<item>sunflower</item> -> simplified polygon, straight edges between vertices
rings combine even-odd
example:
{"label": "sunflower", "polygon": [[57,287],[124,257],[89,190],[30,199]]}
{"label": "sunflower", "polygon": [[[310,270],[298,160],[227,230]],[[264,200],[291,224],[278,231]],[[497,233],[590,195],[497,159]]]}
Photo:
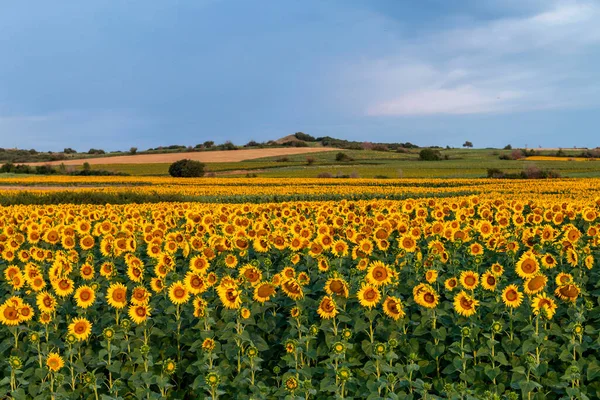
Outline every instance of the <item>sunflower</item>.
{"label": "sunflower", "polygon": [[206,351],[210,352],[214,350],[216,345],[215,341],[211,338],[207,338],[203,341],[202,345],[202,349]]}
{"label": "sunflower", "polygon": [[494,291],[496,287],[497,283],[497,277],[494,275],[489,271],[483,274],[481,278],[481,282],[482,286],[485,290]]}
{"label": "sunflower", "polygon": [[324,296],[319,305],[317,312],[322,319],[327,319],[334,318],[338,314],[338,310],[337,310],[335,301],[329,296]]}
{"label": "sunflower", "polygon": [[337,257],[346,257],[348,254],[348,245],[345,241],[341,240],[336,240],[333,244],[331,248],[331,252]]}
{"label": "sunflower", "polygon": [[401,300],[398,297],[388,296],[383,303],[383,310],[386,315],[391,318],[395,320],[402,318],[404,318],[406,314],[405,314]]}
{"label": "sunflower", "polygon": [[90,263],[84,263],[80,268],[80,276],[85,280],[89,280],[93,279],[95,273],[94,268]]}
{"label": "sunflower", "polygon": [[191,270],[197,273],[203,274],[207,271],[210,266],[210,264],[207,258],[203,256],[194,256],[190,261],[189,266]]}
{"label": "sunflower", "polygon": [[517,263],[515,269],[516,267],[516,272],[520,277],[524,279],[535,276],[538,272],[540,268],[537,260],[535,256],[529,252],[525,252],[521,257]]}
{"label": "sunflower", "polygon": [[234,255],[230,254],[225,257],[225,265],[229,268],[235,268],[238,264],[238,258]]}
{"label": "sunflower", "polygon": [[541,293],[536,295],[532,301],[533,313],[536,315],[538,315],[542,309],[545,313],[545,316],[551,320],[556,312],[557,306],[554,300],[546,295],[545,293]]}
{"label": "sunflower", "polygon": [[444,285],[446,290],[451,292],[455,288],[458,286],[458,280],[456,277],[452,277],[445,280]]}
{"label": "sunflower", "polygon": [[556,267],[557,263],[557,262],[553,255],[548,253],[544,254],[541,258],[542,265],[546,268],[550,269]]}
{"label": "sunflower", "polygon": [[425,277],[428,283],[430,283],[430,284],[436,281],[438,276],[438,271],[431,269],[429,270],[427,270],[425,274]]}
{"label": "sunflower", "polygon": [[466,289],[472,290],[476,288],[478,286],[479,280],[479,274],[473,271],[462,271],[460,277],[460,282],[462,286]]}
{"label": "sunflower", "polygon": [[590,255],[587,255],[584,260],[584,265],[585,265],[587,269],[592,269],[594,264],[594,256]]}
{"label": "sunflower", "polygon": [[127,275],[130,280],[134,282],[140,282],[143,280],[144,270],[141,265],[139,265],[135,263],[129,263],[127,271]]}
{"label": "sunflower", "polygon": [[524,292],[530,295],[535,294],[543,290],[547,283],[548,279],[544,274],[539,274],[534,277],[529,278],[525,281],[524,286]]}
{"label": "sunflower", "polygon": [[74,283],[71,279],[67,278],[59,278],[51,282],[55,292],[59,297],[65,297],[70,295],[74,290]]}
{"label": "sunflower", "polygon": [[68,329],[69,334],[73,334],[78,340],[82,341],[87,339],[91,333],[92,324],[85,318],[76,318],[72,320],[71,324],[69,324]]}
{"label": "sunflower", "polygon": [[398,239],[399,245],[399,247],[403,250],[407,252],[413,252],[416,250],[417,246],[415,239],[411,236],[408,235],[401,237]]}
{"label": "sunflower", "polygon": [[303,298],[304,294],[303,290],[301,286],[296,279],[285,279],[281,284],[281,289],[285,292],[287,296],[294,300],[299,300]]}
{"label": "sunflower", "polygon": [[10,326],[15,326],[19,324],[20,320],[19,305],[15,304],[10,304],[8,301],[0,306],[0,323]]}
{"label": "sunflower", "polygon": [[188,272],[185,277],[184,282],[187,289],[191,294],[196,295],[202,293],[208,289],[208,286],[205,281],[205,277],[197,273]]}
{"label": "sunflower", "polygon": [[481,244],[474,242],[469,248],[469,253],[474,256],[481,255],[483,254],[483,247]]}
{"label": "sunflower", "polygon": [[453,304],[455,311],[459,314],[466,317],[473,316],[476,312],[476,308],[479,304],[479,301],[468,295],[465,291],[461,291],[458,295],[455,296]]}
{"label": "sunflower", "polygon": [[19,309],[19,322],[25,322],[29,321],[33,318],[34,314],[33,308],[28,304],[24,303]]}
{"label": "sunflower", "polygon": [[95,299],[95,291],[90,287],[85,285],[78,288],[75,292],[74,297],[78,307],[84,308],[84,309],[89,307],[94,303]]}
{"label": "sunflower", "polygon": [[381,294],[378,288],[375,286],[367,284],[363,284],[360,290],[358,291],[357,296],[360,304],[364,307],[371,308],[378,304],[381,299]]}
{"label": "sunflower", "polygon": [[56,298],[50,293],[46,291],[42,291],[37,294],[36,299],[36,303],[40,311],[50,313],[55,311],[57,304]]}
{"label": "sunflower", "polygon": [[370,264],[366,277],[367,282],[377,287],[391,283],[394,273],[389,266],[380,261],[375,261]]}
{"label": "sunflower", "polygon": [[257,302],[263,303],[269,300],[275,293],[275,286],[268,282],[263,281],[258,284],[254,287],[254,292],[253,296],[254,300],[259,301]]}
{"label": "sunflower", "polygon": [[285,279],[291,279],[296,277],[296,272],[294,268],[292,267],[285,267],[280,273],[281,277]]}
{"label": "sunflower", "polygon": [[560,286],[574,282],[573,277],[571,274],[561,272],[557,275],[555,280],[557,285]]}
{"label": "sunflower", "polygon": [[150,300],[151,294],[145,287],[141,286],[138,286],[133,289],[131,297],[131,303],[134,305],[143,305],[147,304]]}
{"label": "sunflower", "polygon": [[240,316],[244,319],[246,319],[250,318],[251,315],[251,311],[247,308],[245,307],[240,310]]}
{"label": "sunflower", "polygon": [[127,304],[127,298],[126,293],[127,289],[126,286],[120,283],[112,283],[108,289],[106,297],[109,305],[117,309],[123,309]]}
{"label": "sunflower", "polygon": [[139,304],[137,305],[133,305],[129,306],[128,314],[132,321],[138,324],[142,324],[147,320],[150,315],[151,308],[146,304]]}
{"label": "sunflower", "polygon": [[512,283],[504,289],[502,293],[502,300],[506,306],[513,308],[520,306],[522,302],[524,297],[522,293],[518,291],[518,287]]}
{"label": "sunflower", "polygon": [[94,247],[95,242],[94,237],[88,234],[82,237],[79,242],[81,249],[86,251],[89,250]]}
{"label": "sunflower", "polygon": [[46,362],[46,366],[53,372],[58,372],[64,365],[64,361],[60,355],[58,353],[54,352],[50,352],[47,357]]}
{"label": "sunflower", "polygon": [[577,253],[572,248],[568,248],[570,249],[567,249],[566,256],[567,262],[570,266],[575,267],[577,266],[579,261],[579,257]]}
{"label": "sunflower", "polygon": [[573,302],[575,302],[578,297],[580,293],[580,289],[577,285],[569,283],[570,284],[565,284],[557,287],[555,291],[555,295],[562,300]]}
{"label": "sunflower", "polygon": [[243,278],[253,286],[259,283],[262,279],[262,273],[259,269],[249,264],[244,265],[239,271],[239,275],[245,277]]}
{"label": "sunflower", "polygon": [[347,298],[349,293],[348,285],[346,281],[342,278],[336,276],[327,280],[325,284],[325,290],[328,295],[332,295],[335,294],[339,296]]}
{"label": "sunflower", "polygon": [[428,308],[434,308],[438,305],[439,301],[439,295],[431,287],[427,287],[422,291],[421,291],[417,297],[416,302],[422,306]]}
{"label": "sunflower", "polygon": [[188,302],[190,298],[190,293],[186,287],[183,281],[177,281],[172,283],[169,289],[168,294],[169,298],[173,304],[178,305],[183,304]]}
{"label": "sunflower", "polygon": [[490,270],[493,275],[497,277],[498,277],[502,276],[504,272],[504,268],[501,264],[497,263],[495,263],[491,265]]}
{"label": "sunflower", "polygon": [[44,280],[41,276],[37,276],[33,278],[32,278],[30,282],[30,286],[33,291],[38,292],[44,288],[45,288],[46,284]]}

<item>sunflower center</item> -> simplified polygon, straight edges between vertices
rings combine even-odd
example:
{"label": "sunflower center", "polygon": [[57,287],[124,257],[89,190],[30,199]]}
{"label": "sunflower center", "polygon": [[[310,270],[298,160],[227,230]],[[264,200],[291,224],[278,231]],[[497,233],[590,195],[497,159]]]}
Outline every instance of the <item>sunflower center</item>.
{"label": "sunflower center", "polygon": [[376,299],[377,297],[377,293],[372,289],[367,289],[364,294],[364,298],[369,301],[372,301]]}
{"label": "sunflower center", "polygon": [[470,275],[465,278],[465,284],[468,286],[472,286],[476,284],[476,282],[475,277],[474,277]]}
{"label": "sunflower center", "polygon": [[435,302],[435,298],[433,294],[431,293],[427,293],[425,294],[424,294],[423,298],[426,303],[431,304]]}
{"label": "sunflower center", "polygon": [[473,301],[464,297],[460,299],[460,304],[463,309],[470,310],[474,308],[473,305]]}
{"label": "sunflower center", "polygon": [[178,287],[174,290],[174,296],[177,298],[183,298],[185,296],[185,292],[184,288]]}
{"label": "sunflower center", "polygon": [[86,324],[82,322],[80,322],[75,325],[74,330],[75,333],[80,334],[84,333],[86,330]]}
{"label": "sunflower center", "polygon": [[382,281],[386,279],[387,279],[388,274],[385,268],[380,267],[376,267],[373,271],[373,277],[378,281]]}
{"label": "sunflower center", "polygon": [[522,265],[522,269],[525,273],[530,274],[536,271],[536,266],[537,268],[535,261],[531,259],[528,259],[524,261]]}
{"label": "sunflower center", "polygon": [[257,291],[258,296],[262,298],[268,297],[272,295],[274,290],[272,286],[268,284],[264,284],[259,287]]}
{"label": "sunflower center", "polygon": [[80,299],[84,301],[86,301],[90,299],[91,297],[91,295],[89,291],[85,290],[80,293]]}
{"label": "sunflower center", "polygon": [[516,292],[513,290],[509,290],[506,294],[506,296],[507,300],[512,302],[513,301],[517,300],[518,296]]}
{"label": "sunflower center", "polygon": [[333,280],[330,285],[330,290],[334,293],[339,294],[343,292],[344,285],[343,285],[341,281],[337,280]]}

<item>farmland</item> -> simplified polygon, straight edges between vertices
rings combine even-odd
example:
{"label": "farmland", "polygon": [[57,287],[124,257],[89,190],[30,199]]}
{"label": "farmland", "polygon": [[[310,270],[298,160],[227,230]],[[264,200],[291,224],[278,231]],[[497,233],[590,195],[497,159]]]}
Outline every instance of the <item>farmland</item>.
{"label": "farmland", "polygon": [[[442,157],[448,156],[448,160],[429,162],[419,161],[419,150],[413,150],[403,153],[366,150],[337,150],[333,151],[263,157],[236,162],[216,162],[206,161],[207,169],[219,177],[242,177],[249,173],[262,177],[285,178],[315,178],[323,174],[346,176],[352,175],[363,178],[486,178],[488,169],[495,168],[511,173],[517,173],[531,166],[541,169],[557,171],[562,177],[600,177],[600,162],[588,159],[573,157],[533,156],[517,160],[499,160],[500,155],[509,155],[510,151],[503,150],[483,149],[462,150],[458,149],[441,150]],[[169,163],[106,163],[106,159],[98,159],[98,164],[93,165],[94,169],[125,173],[135,176],[168,176]],[[349,160],[344,162],[336,161],[336,155],[341,152],[348,156]],[[311,164],[307,163],[307,158],[312,158]]]}
{"label": "farmland", "polygon": [[106,177],[4,177],[0,194],[5,207],[0,208],[0,270],[0,350],[6,360],[0,390],[16,398],[192,398],[434,398],[592,398],[600,396],[597,333],[599,328],[597,284],[600,200],[598,179],[515,180],[471,179],[326,179]]}

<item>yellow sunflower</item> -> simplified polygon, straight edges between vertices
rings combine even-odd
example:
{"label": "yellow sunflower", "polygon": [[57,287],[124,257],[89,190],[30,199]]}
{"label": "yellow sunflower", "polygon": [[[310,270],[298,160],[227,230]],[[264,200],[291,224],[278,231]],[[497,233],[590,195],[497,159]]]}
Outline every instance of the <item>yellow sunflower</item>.
{"label": "yellow sunflower", "polygon": [[530,295],[538,293],[545,289],[548,279],[545,275],[539,274],[535,276],[527,279],[524,284],[524,292]]}
{"label": "yellow sunflower", "polygon": [[504,289],[502,293],[502,299],[505,305],[512,308],[515,308],[521,305],[524,297],[522,293],[518,291],[518,287],[512,283]]}
{"label": "yellow sunflower", "polygon": [[36,303],[40,311],[48,313],[54,312],[56,308],[57,302],[55,297],[50,293],[46,291],[42,291],[37,294],[36,299]]}
{"label": "yellow sunflower", "polygon": [[301,286],[296,279],[285,279],[280,286],[281,288],[287,296],[294,300],[299,300],[303,298],[304,294],[303,290]]}
{"label": "yellow sunflower", "polygon": [[444,285],[446,290],[451,292],[452,291],[458,286],[458,280],[456,277],[452,277],[445,280]]}
{"label": "yellow sunflower", "polygon": [[156,293],[158,293],[162,292],[163,289],[164,291],[164,281],[160,278],[154,277],[156,278],[152,278],[151,281],[150,285],[152,290]]}
{"label": "yellow sunflower", "polygon": [[59,278],[52,281],[52,286],[56,294],[60,297],[64,297],[68,296],[73,293],[74,289],[74,283],[71,279],[67,278]]}
{"label": "yellow sunflower", "polygon": [[75,318],[68,327],[68,332],[74,335],[78,340],[82,341],[87,339],[91,333],[92,324],[85,318]]}
{"label": "yellow sunflower", "polygon": [[127,304],[127,298],[126,293],[127,289],[126,286],[120,283],[113,283],[107,290],[106,298],[109,305],[117,309],[123,309]]}
{"label": "yellow sunflower", "polygon": [[479,304],[479,301],[468,295],[465,291],[462,291],[456,295],[454,299],[453,305],[456,312],[461,315],[467,317],[474,315],[476,312],[476,308]]}
{"label": "yellow sunflower", "polygon": [[437,270],[429,269],[431,270],[427,270],[425,274],[426,281],[431,284],[432,283],[434,283],[437,279],[438,275],[438,271]]}
{"label": "yellow sunflower", "polygon": [[557,287],[555,291],[555,295],[561,299],[566,301],[575,302],[580,294],[580,290],[578,286],[574,284],[565,284]]}
{"label": "yellow sunflower", "polygon": [[481,280],[482,287],[486,290],[490,291],[494,291],[496,287],[497,283],[497,277],[494,275],[489,271],[487,272],[486,272],[482,275]]}
{"label": "yellow sunflower", "polygon": [[548,319],[552,319],[557,310],[557,306],[554,300],[546,295],[545,293],[541,293],[536,295],[532,301],[533,312],[536,316],[544,309],[545,315]]}
{"label": "yellow sunflower", "polygon": [[151,308],[146,304],[139,304],[137,305],[133,305],[129,306],[128,314],[132,321],[137,324],[141,324],[145,322],[150,316]]}
{"label": "yellow sunflower", "polygon": [[342,278],[334,277],[327,280],[325,284],[325,290],[328,295],[332,295],[335,294],[339,296],[347,298],[349,294],[348,283]]}
{"label": "yellow sunflower", "polygon": [[257,302],[263,303],[269,300],[275,293],[275,286],[268,282],[263,281],[258,284],[254,287],[254,292],[253,296],[254,300],[259,301]]}
{"label": "yellow sunflower", "polygon": [[50,352],[47,357],[46,362],[46,366],[53,372],[58,372],[64,365],[64,361],[60,355],[58,353],[54,352]]}
{"label": "yellow sunflower", "polygon": [[338,310],[337,310],[335,301],[329,296],[324,296],[319,305],[317,312],[321,318],[326,319],[334,318],[338,314]]}
{"label": "yellow sunflower", "polygon": [[169,289],[168,294],[169,298],[173,304],[178,305],[183,304],[188,302],[190,298],[190,293],[186,287],[183,281],[177,281],[172,283]]}
{"label": "yellow sunflower", "polygon": [[131,303],[134,305],[143,305],[147,304],[150,300],[151,294],[145,287],[141,286],[138,286],[133,289],[131,297]]}
{"label": "yellow sunflower", "polygon": [[504,272],[504,268],[501,264],[497,263],[494,263],[490,268],[490,270],[494,276],[498,277],[502,276]]}
{"label": "yellow sunflower", "polygon": [[516,265],[516,272],[520,277],[524,279],[535,276],[539,271],[540,267],[538,262],[534,254],[526,251],[520,258]]}
{"label": "yellow sunflower", "polygon": [[80,276],[85,280],[89,280],[93,279],[95,272],[94,268],[92,265],[88,263],[84,263],[80,268]]}
{"label": "yellow sunflower", "polygon": [[90,287],[85,285],[80,287],[75,291],[74,298],[78,306],[84,309],[90,307],[94,303],[95,299],[95,291]]}
{"label": "yellow sunflower", "polygon": [[259,283],[262,279],[262,273],[259,269],[249,264],[244,265],[239,271],[239,275],[245,277],[243,278],[253,286]]}
{"label": "yellow sunflower", "polygon": [[439,295],[431,287],[427,287],[419,293],[416,299],[417,304],[427,308],[434,308],[438,305],[439,301]]}
{"label": "yellow sunflower", "polygon": [[377,287],[391,283],[394,273],[392,269],[381,261],[375,261],[370,264],[366,277],[367,282]]}
{"label": "yellow sunflower", "polygon": [[460,282],[462,286],[466,289],[472,290],[476,288],[478,286],[479,280],[479,274],[473,271],[462,271],[460,277]]}
{"label": "yellow sunflower", "polygon": [[204,276],[197,273],[188,272],[185,277],[184,282],[186,287],[191,294],[196,295],[202,293],[208,289],[208,285],[206,284]]}
{"label": "yellow sunflower", "polygon": [[568,284],[573,282],[573,277],[571,274],[560,272],[562,273],[557,274],[556,278],[555,280],[557,285],[560,286]]}
{"label": "yellow sunflower", "polygon": [[364,307],[371,308],[378,304],[381,299],[381,294],[378,288],[375,286],[367,284],[363,284],[360,290],[358,291],[357,296],[360,304]]}
{"label": "yellow sunflower", "polygon": [[395,320],[402,318],[404,318],[406,314],[405,314],[401,300],[399,298],[391,296],[387,296],[383,303],[383,310],[386,315],[391,318]]}
{"label": "yellow sunflower", "polygon": [[548,254],[544,254],[541,258],[542,265],[546,268],[550,269],[556,267],[557,263],[556,259],[555,258],[552,254],[546,253]]}

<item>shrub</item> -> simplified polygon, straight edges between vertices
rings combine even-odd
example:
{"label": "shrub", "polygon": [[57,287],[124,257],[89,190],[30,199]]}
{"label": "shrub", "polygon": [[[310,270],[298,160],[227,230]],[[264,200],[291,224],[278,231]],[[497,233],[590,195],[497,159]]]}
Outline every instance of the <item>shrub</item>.
{"label": "shrub", "polygon": [[276,162],[288,162],[289,160],[290,159],[286,156],[283,156],[278,158],[277,157]]}
{"label": "shrub", "polygon": [[344,162],[353,161],[353,158],[346,154],[347,153],[340,152],[336,154],[336,156],[335,160],[340,162]]}
{"label": "shrub", "polygon": [[310,157],[306,157],[307,166],[308,165],[313,165],[315,161],[315,159],[314,158],[309,156]]}
{"label": "shrub", "polygon": [[129,152],[131,155],[135,155],[137,153],[138,149],[137,147],[131,147],[129,151]]}
{"label": "shrub", "polygon": [[297,139],[308,142],[315,142],[316,140],[314,137],[308,134],[306,134],[302,132],[296,132],[294,135]]}
{"label": "shrub", "polygon": [[504,149],[505,150],[512,150],[512,148],[511,144],[509,144],[505,146]]}
{"label": "shrub", "polygon": [[318,178],[333,178],[333,174],[332,174],[329,172],[322,172],[317,175]]}
{"label": "shrub", "polygon": [[200,177],[204,176],[205,172],[205,164],[201,163],[202,162],[187,159],[183,159],[175,162],[169,166],[169,174],[174,177]]}
{"label": "shrub", "polygon": [[424,148],[426,149],[421,150],[419,154],[419,159],[423,161],[438,161],[442,159],[442,155],[441,155],[440,151],[429,148]]}

